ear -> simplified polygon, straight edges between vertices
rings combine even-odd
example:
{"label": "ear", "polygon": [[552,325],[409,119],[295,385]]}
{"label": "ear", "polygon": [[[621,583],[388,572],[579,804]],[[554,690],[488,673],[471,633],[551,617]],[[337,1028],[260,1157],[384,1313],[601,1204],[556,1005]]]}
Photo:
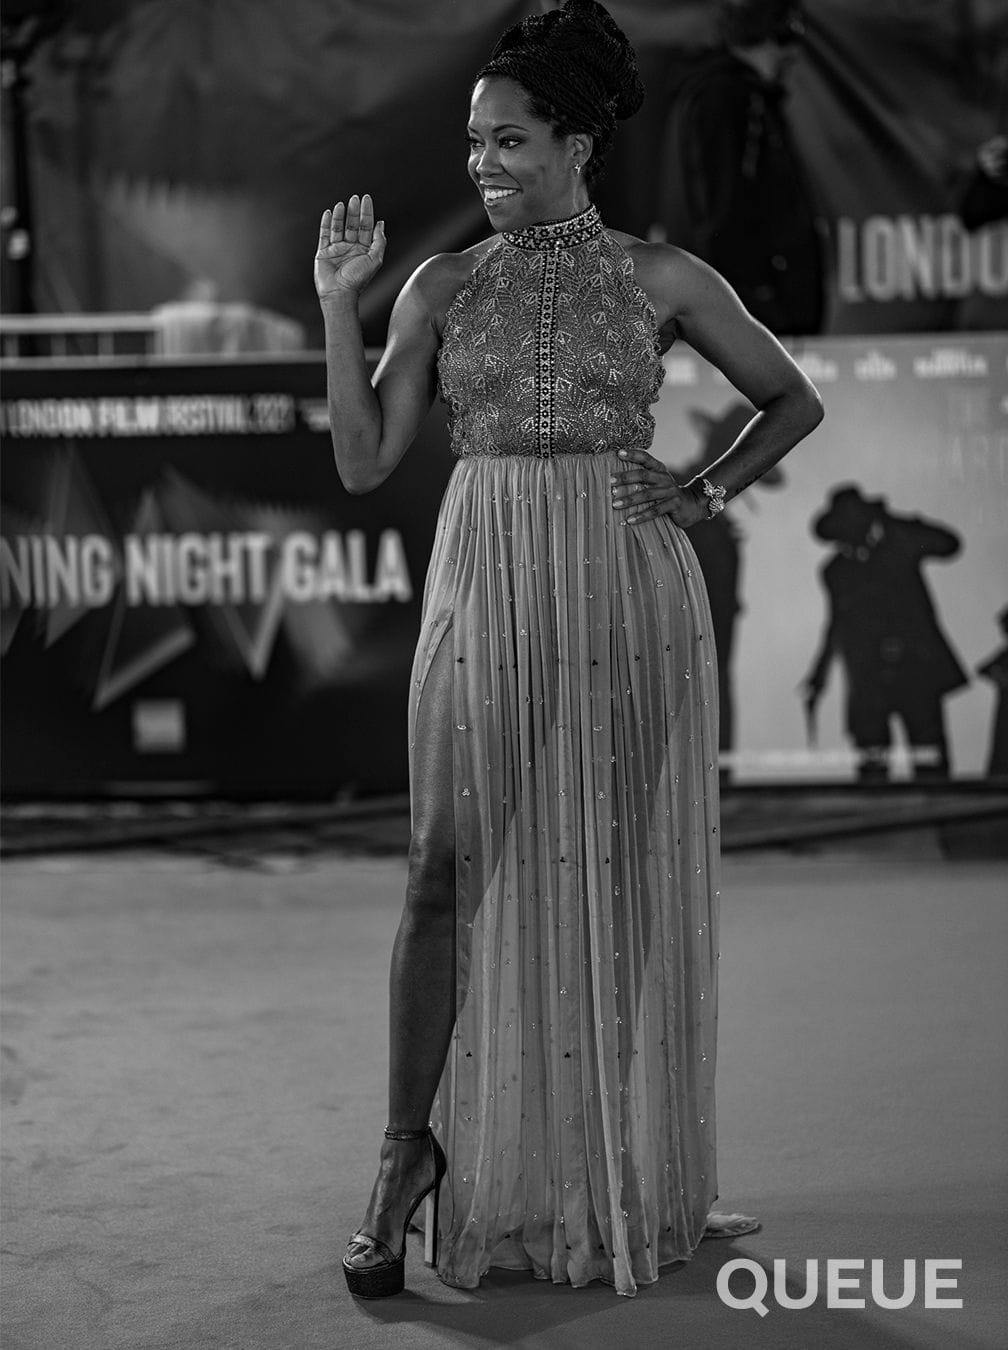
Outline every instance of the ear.
{"label": "ear", "polygon": [[571,156],[583,165],[590,159],[593,148],[593,137],[588,133],[575,133],[568,137]]}

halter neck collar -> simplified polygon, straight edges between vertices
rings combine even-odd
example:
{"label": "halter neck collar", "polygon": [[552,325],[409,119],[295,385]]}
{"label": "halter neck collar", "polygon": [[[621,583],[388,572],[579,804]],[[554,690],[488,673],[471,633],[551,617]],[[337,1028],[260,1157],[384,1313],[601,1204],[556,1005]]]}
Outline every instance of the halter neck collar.
{"label": "halter neck collar", "polygon": [[601,218],[595,205],[591,202],[586,209],[571,217],[561,220],[536,223],[512,230],[501,231],[503,240],[512,246],[524,249],[557,251],[574,247],[600,235],[603,229]]}

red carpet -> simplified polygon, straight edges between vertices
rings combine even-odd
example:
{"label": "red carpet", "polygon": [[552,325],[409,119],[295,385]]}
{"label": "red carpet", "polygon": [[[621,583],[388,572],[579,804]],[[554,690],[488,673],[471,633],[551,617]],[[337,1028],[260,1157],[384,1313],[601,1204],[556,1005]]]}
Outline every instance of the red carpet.
{"label": "red carpet", "polygon": [[[1002,864],[944,862],[922,842],[918,856],[852,849],[814,856],[756,855],[729,858],[723,895],[719,1077],[719,1207],[759,1214],[764,1231],[732,1242],[705,1242],[690,1264],[664,1268],[660,1282],[626,1301],[600,1285],[577,1291],[495,1271],[476,1294],[446,1289],[422,1263],[419,1237],[411,1237],[404,1296],[358,1305],[347,1295],[338,1261],[370,1191],[384,1112],[387,961],[405,883],[404,860],[282,857],[218,859],[153,854],[79,855],[4,864],[4,1350],[163,1350],[490,1346],[555,1347],[849,1347],[855,1350],[1008,1346],[1005,1282],[1008,913]],[[824,1290],[810,1309],[782,1311],[768,1293],[768,1316],[724,1307],[714,1285],[722,1264],[742,1255],[767,1268],[783,1258],[792,1296],[804,1289],[805,1260],[837,1258],[884,1260],[887,1293],[901,1286],[903,1260],[916,1261],[918,1296],[905,1310],[880,1311],[862,1275],[865,1309],[827,1308]],[[959,1309],[925,1309],[921,1285],[925,1258],[959,1259]]]}

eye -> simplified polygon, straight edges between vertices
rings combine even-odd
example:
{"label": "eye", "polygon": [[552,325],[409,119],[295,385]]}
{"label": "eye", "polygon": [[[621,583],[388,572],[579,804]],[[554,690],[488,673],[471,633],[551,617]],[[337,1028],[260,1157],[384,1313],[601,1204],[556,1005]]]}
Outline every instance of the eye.
{"label": "eye", "polygon": [[[502,137],[498,139],[498,146],[501,148],[509,148],[521,144],[521,138],[513,137]],[[480,139],[471,135],[467,135],[467,141],[469,146],[472,150],[476,150],[481,144]]]}

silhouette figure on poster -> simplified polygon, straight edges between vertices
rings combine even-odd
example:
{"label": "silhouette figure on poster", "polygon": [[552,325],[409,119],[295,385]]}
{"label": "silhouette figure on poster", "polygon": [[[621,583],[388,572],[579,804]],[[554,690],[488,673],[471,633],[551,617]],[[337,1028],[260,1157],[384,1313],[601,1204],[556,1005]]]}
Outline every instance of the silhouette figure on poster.
{"label": "silhouette figure on poster", "polygon": [[839,659],[846,676],[845,728],[859,752],[858,777],[864,781],[889,778],[893,716],[900,719],[911,748],[915,778],[947,778],[951,769],[942,700],[969,680],[939,625],[935,607],[920,568],[925,558],[951,558],[960,551],[960,539],[951,529],[919,517],[891,514],[883,497],[867,498],[855,484],[835,488],[824,512],[813,521],[813,534],[836,546],[836,552],[820,571],[828,602],[828,615],[819,649],[802,686],[811,741],[815,725],[815,710],[834,658]]}
{"label": "silhouette figure on poster", "polygon": [[719,17],[722,45],[674,75],[661,156],[661,184],[651,238],[668,240],[703,258],[727,278],[749,311],[776,334],[816,334],[822,330],[825,304],[824,226],[817,220],[811,191],[785,116],[786,78],[803,34],[802,7],[793,0],[720,0]]}
{"label": "silhouette figure on poster", "polygon": [[[997,701],[993,721],[990,747],[986,772],[989,777],[1008,776],[1008,645],[1004,645],[990,658],[977,668],[977,673],[993,682],[997,690]],[[998,624],[1003,634],[1008,638],[1008,605],[998,613]]]}
{"label": "silhouette figure on poster", "polygon": [[[744,608],[740,596],[743,534],[733,516],[734,501],[732,506],[692,528],[690,538],[703,574],[711,610],[718,669],[720,778],[723,784],[732,777],[726,756],[734,747],[735,720],[734,673],[732,662],[737,617]],[[755,414],[751,405],[734,401],[718,415],[696,408],[688,410],[688,418],[702,440],[697,457],[676,472],[686,482],[726,452]],[[756,482],[759,487],[773,488],[785,482],[783,469],[776,464]],[[745,494],[736,501],[754,506],[751,494]]]}

